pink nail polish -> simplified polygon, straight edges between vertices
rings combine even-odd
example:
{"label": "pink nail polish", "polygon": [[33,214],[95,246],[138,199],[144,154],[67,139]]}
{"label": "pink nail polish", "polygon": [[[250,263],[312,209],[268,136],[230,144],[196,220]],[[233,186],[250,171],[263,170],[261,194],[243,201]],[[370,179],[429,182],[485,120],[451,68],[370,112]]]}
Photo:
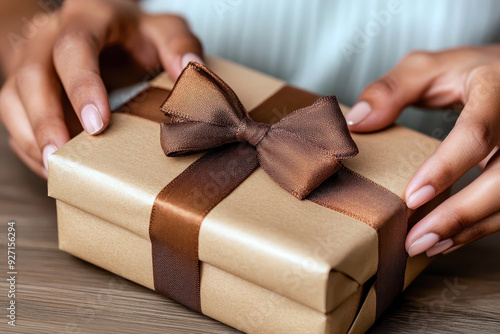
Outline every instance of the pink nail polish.
{"label": "pink nail polish", "polygon": [[368,115],[372,110],[370,105],[366,102],[362,101],[354,105],[347,115],[346,118],[348,125],[355,125],[361,123]]}
{"label": "pink nail polish", "polygon": [[407,201],[407,204],[410,209],[415,209],[427,202],[435,196],[436,192],[434,188],[430,185],[427,185],[419,189],[412,194]]}
{"label": "pink nail polish", "polygon": [[205,64],[204,63],[200,57],[193,53],[188,53],[184,54],[181,60],[181,64],[182,68],[186,67],[191,61],[201,64]]}
{"label": "pink nail polish", "polygon": [[424,252],[435,245],[439,242],[440,238],[436,233],[429,233],[424,235],[414,242],[412,244],[409,248],[408,252],[409,256],[413,257],[414,256]]}
{"label": "pink nail polish", "polygon": [[55,145],[51,144],[49,144],[44,147],[42,151],[43,163],[46,171],[47,170],[48,172],[48,157],[57,150],[57,147]]}
{"label": "pink nail polish", "polygon": [[454,245],[453,241],[449,238],[444,240],[443,240],[436,243],[433,247],[429,248],[426,252],[427,256],[430,257],[438,254],[448,249]]}
{"label": "pink nail polish", "polygon": [[82,110],[81,115],[83,126],[88,133],[92,135],[100,131],[103,127],[103,123],[101,114],[95,106],[91,104],[85,106]]}

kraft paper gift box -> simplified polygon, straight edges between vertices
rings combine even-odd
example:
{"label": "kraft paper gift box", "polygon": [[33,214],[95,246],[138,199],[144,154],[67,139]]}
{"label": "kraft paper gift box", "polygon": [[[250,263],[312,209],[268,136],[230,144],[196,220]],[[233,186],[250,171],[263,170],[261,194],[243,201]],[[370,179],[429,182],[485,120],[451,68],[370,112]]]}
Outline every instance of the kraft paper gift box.
{"label": "kraft paper gift box", "polygon": [[[373,227],[350,216],[306,200],[299,200],[274,182],[261,168],[257,169],[206,214],[200,227],[197,247],[200,264],[199,298],[202,313],[243,331],[253,333],[363,333],[373,324],[378,313],[376,285],[379,249],[379,235]],[[59,243],[60,249],[151,289],[155,289],[153,246],[150,236],[150,221],[155,200],[162,189],[202,156],[205,152],[168,158],[160,145],[160,123],[167,118],[159,109],[174,85],[164,73],[151,82],[149,87],[113,114],[109,128],[97,137],[81,133],[49,157],[49,195],[57,200]],[[370,134],[351,134],[359,150],[359,155],[342,162],[346,167],[402,198],[407,183],[417,169],[436,149],[438,141],[401,126],[393,126],[383,131]],[[293,100],[309,94],[268,76],[219,58],[209,57],[206,64],[233,89],[252,118],[264,119],[272,123],[296,109]],[[405,288],[430,262],[425,255],[407,259],[404,280]],[[437,199],[427,207],[414,213],[412,217],[421,216],[441,199]],[[136,115],[137,109],[148,116],[144,118]],[[192,180],[195,188],[198,180]]]}

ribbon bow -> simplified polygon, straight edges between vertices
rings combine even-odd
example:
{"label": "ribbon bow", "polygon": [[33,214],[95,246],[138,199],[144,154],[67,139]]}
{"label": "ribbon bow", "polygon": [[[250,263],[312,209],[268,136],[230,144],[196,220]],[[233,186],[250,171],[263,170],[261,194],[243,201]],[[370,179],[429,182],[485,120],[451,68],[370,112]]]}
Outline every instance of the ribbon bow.
{"label": "ribbon bow", "polygon": [[171,117],[172,123],[161,123],[161,144],[166,156],[175,156],[189,154],[235,142],[246,142],[256,149],[260,166],[278,184],[297,198],[302,199],[341,168],[340,160],[354,156],[359,152],[349,133],[345,119],[334,96],[321,97],[312,105],[295,111],[272,125],[253,121],[232,89],[216,75],[203,65],[191,61],[182,73],[169,96],[161,107],[162,113]]}

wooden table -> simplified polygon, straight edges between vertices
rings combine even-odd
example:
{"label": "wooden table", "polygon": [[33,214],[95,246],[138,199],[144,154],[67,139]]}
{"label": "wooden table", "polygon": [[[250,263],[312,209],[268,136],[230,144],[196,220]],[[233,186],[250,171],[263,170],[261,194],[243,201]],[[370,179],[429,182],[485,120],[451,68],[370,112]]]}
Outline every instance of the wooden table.
{"label": "wooden table", "polygon": [[[28,171],[23,165],[8,149],[5,130],[0,126],[0,247],[1,251],[0,268],[0,333],[193,333],[236,333],[239,332],[207,317],[194,313],[156,293],[58,250],[56,216],[54,201],[46,196],[46,183]],[[372,328],[371,333],[500,333],[500,234],[498,233],[446,256],[440,257],[421,275]],[[9,287],[7,281],[7,222],[15,220],[16,236],[16,328],[7,325],[7,292]]]}

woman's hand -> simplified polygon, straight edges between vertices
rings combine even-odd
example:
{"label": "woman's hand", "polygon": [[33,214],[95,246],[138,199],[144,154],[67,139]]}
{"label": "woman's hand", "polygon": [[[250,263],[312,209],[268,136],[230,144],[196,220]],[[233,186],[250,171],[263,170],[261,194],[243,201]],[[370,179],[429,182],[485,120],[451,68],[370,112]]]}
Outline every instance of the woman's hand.
{"label": "woman's hand", "polygon": [[99,56],[102,50],[108,46],[119,44],[141,65],[148,68],[156,68],[162,65],[173,79],[177,78],[185,64],[191,59],[201,62],[202,50],[200,42],[190,31],[186,23],[182,18],[171,15],[148,15],[141,13],[135,1],[101,0],[66,0],[61,9],[51,14],[47,24],[41,28],[15,56],[16,62],[8,62],[12,68],[6,68],[7,79],[0,93],[0,117],[10,134],[10,145],[14,152],[34,171],[43,177],[47,176],[47,157],[69,140],[69,134],[63,113],[62,96],[65,92],[83,127],[90,134],[98,134],[106,128],[110,119],[110,110],[107,92],[99,71]]}
{"label": "woman's hand", "polygon": [[450,186],[467,171],[477,165],[484,169],[483,174],[467,187],[441,204],[413,227],[406,238],[406,248],[410,257],[426,251],[428,256],[456,249],[468,243],[500,230],[500,152],[498,148],[500,141],[500,46],[462,48],[433,53],[429,52],[415,52],[408,55],[387,74],[367,87],[362,93],[358,101],[346,118],[352,131],[362,132],[378,130],[394,122],[405,107],[416,103],[432,108],[449,106],[460,102],[464,107],[453,129],[431,157],[421,166],[407,185],[405,196],[408,208],[416,209]]}

